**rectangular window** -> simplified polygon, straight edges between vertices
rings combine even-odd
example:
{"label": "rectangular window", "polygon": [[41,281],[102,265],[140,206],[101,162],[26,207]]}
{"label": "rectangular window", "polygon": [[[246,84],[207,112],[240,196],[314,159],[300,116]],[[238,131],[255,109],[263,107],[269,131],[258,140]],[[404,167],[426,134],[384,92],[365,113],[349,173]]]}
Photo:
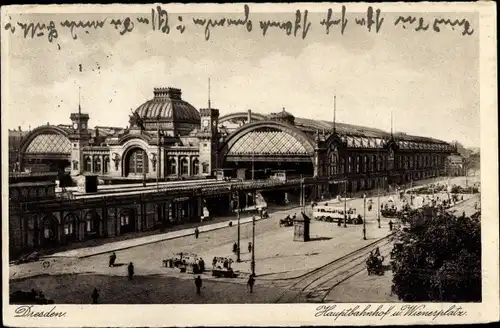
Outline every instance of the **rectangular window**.
{"label": "rectangular window", "polygon": [[86,223],[86,228],[87,232],[88,232],[92,231],[91,222],[91,220],[87,220]]}
{"label": "rectangular window", "polygon": [[50,236],[50,229],[46,228],[44,230],[44,238],[48,239]]}

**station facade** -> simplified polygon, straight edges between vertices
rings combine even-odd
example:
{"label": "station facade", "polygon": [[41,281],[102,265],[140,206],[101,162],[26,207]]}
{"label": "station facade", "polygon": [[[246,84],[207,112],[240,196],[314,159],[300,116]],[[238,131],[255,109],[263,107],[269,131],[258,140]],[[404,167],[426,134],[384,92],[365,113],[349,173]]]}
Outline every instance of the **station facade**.
{"label": "station facade", "polygon": [[[379,129],[348,124],[299,118],[284,109],[267,115],[248,111],[219,116],[219,109],[209,108],[197,109],[182,98],[181,90],[174,88],[155,88],[151,99],[140,105],[129,117],[129,126],[124,128],[96,126],[92,130],[89,126],[90,116],[79,109],[70,115],[70,124],[40,126],[25,135],[20,145],[18,168],[22,171],[54,171],[65,172],[75,181],[88,174],[97,175],[102,182],[187,180],[211,178],[216,170],[239,180],[265,180],[273,177],[276,172],[286,172],[287,178],[311,178],[317,181],[308,191],[308,199],[388,188],[446,174],[446,158],[457,150],[455,146],[437,139],[387,132]],[[195,200],[188,198],[176,201],[175,209],[165,203],[155,204],[136,204],[136,210],[115,208],[117,213],[103,214],[102,210],[80,210],[67,220],[56,211],[42,214],[21,220],[41,220],[31,226],[42,227],[47,220],[59,228],[56,243],[63,241],[66,231],[75,241],[86,237],[85,231],[104,237],[129,231],[141,231],[153,228],[164,216],[157,214],[168,212],[171,220],[199,219],[202,204],[208,200]],[[222,203],[231,202],[227,196],[213,195]],[[106,220],[116,214],[116,222],[111,227]],[[48,232],[40,233],[36,239],[50,236]],[[24,230],[30,224],[22,224],[18,229]],[[42,245],[39,240],[30,244]],[[152,219],[144,219],[141,212]],[[276,196],[269,192],[268,197],[272,198]],[[32,240],[22,232],[27,240]]]}

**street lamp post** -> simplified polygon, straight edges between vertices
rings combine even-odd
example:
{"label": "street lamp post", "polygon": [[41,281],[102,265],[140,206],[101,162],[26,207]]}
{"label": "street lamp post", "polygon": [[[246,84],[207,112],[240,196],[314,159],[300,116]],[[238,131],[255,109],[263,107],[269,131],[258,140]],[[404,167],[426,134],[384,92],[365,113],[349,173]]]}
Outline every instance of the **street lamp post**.
{"label": "street lamp post", "polygon": [[252,255],[251,262],[251,267],[252,275],[255,276],[255,216],[253,216],[252,219],[252,252],[251,257]]}
{"label": "street lamp post", "polygon": [[380,220],[381,222],[380,215],[380,182],[378,177],[377,179],[377,216],[378,228],[381,228]]}
{"label": "street lamp post", "polygon": [[148,159],[146,151],[143,151],[143,162],[142,166],[143,176],[143,186],[146,187],[146,168],[148,164]]}
{"label": "street lamp post", "polygon": [[241,262],[240,255],[240,203],[239,192],[236,193],[237,197],[237,260],[235,261],[240,262]]}
{"label": "street lamp post", "polygon": [[344,227],[347,227],[347,180],[344,180]]}
{"label": "street lamp post", "polygon": [[366,240],[366,194],[363,195],[364,206],[363,211],[364,209],[363,218],[363,239]]}

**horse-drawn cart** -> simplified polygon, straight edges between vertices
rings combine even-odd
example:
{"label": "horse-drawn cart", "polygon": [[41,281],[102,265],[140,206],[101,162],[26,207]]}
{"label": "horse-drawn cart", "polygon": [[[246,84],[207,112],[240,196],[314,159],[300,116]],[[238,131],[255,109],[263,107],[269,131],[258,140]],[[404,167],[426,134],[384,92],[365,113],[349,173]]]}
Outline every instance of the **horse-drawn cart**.
{"label": "horse-drawn cart", "polygon": [[281,227],[285,226],[283,227],[289,227],[293,226],[293,219],[288,216],[286,218],[282,219],[280,219],[279,226]]}
{"label": "horse-drawn cart", "polygon": [[384,271],[383,266],[384,257],[380,255],[376,255],[370,254],[367,260],[366,259],[366,264],[368,275],[384,275]]}

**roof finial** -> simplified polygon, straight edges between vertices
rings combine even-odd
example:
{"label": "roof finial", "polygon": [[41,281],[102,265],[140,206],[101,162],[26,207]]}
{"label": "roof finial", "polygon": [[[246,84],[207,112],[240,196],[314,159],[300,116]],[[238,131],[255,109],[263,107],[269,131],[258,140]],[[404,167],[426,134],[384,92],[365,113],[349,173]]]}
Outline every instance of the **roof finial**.
{"label": "roof finial", "polygon": [[208,108],[211,109],[211,98],[210,91],[211,93],[210,87],[210,83],[211,81],[209,77],[208,79]]}
{"label": "roof finial", "polygon": [[335,135],[336,131],[336,95],[334,95],[334,105],[333,122],[333,132]]}
{"label": "roof finial", "polygon": [[285,112],[285,107],[283,107],[282,111]]}
{"label": "roof finial", "polygon": [[391,111],[391,137],[393,137],[393,111]]}

